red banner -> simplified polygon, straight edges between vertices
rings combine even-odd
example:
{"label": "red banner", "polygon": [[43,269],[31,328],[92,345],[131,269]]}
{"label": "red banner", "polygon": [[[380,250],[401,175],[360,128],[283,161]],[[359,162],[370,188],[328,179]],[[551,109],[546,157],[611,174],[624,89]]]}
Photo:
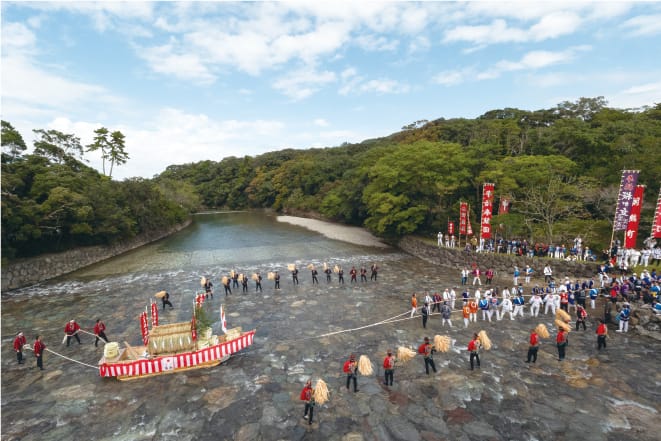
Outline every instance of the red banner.
{"label": "red banner", "polygon": [[468,204],[465,202],[461,202],[460,205],[460,211],[459,230],[459,234],[462,235],[467,235],[468,213]]}
{"label": "red banner", "polygon": [[151,306],[151,313],[152,327],[157,326],[158,326],[158,307],[156,303],[152,301]]}
{"label": "red banner", "polygon": [[141,313],[140,318],[141,331],[143,342],[144,345],[147,346],[149,341],[149,330],[148,325],[147,312],[145,311]]}
{"label": "red banner", "polygon": [[493,210],[494,190],[495,185],[491,183],[484,183],[483,186],[482,213],[481,220],[481,225],[480,238],[487,239],[491,238],[491,218],[493,214]]}
{"label": "red banner", "polygon": [[193,312],[193,315],[191,323],[191,337],[193,341],[196,341],[197,339],[196,320],[195,316],[195,312]]}
{"label": "red banner", "polygon": [[500,215],[504,214],[508,214],[509,212],[511,202],[509,198],[505,197],[501,197],[500,200],[499,209],[498,214]]}
{"label": "red banner", "polygon": [[636,248],[636,242],[638,230],[640,215],[643,201],[644,185],[637,185],[634,192],[628,224],[625,233],[625,249],[632,248]]}
{"label": "red banner", "polygon": [[448,234],[450,235],[454,235],[455,231],[455,227],[454,222],[450,221],[449,223],[448,221]]}
{"label": "red banner", "polygon": [[204,303],[205,297],[205,293],[200,293],[202,294],[196,294],[195,301],[196,305],[200,306]]}
{"label": "red banner", "polygon": [[654,221],[652,228],[652,237],[656,239],[657,238],[661,238],[661,189],[660,189],[655,212]]}
{"label": "red banner", "polygon": [[473,234],[473,232],[470,220],[469,213],[467,213],[467,234],[468,236],[472,236]]}

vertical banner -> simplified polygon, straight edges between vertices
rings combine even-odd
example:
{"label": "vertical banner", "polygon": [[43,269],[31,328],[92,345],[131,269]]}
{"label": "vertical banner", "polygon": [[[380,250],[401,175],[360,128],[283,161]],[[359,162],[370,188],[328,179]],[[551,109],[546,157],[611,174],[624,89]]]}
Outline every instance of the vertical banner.
{"label": "vertical banner", "polygon": [[624,231],[627,227],[634,193],[637,182],[639,171],[637,170],[624,170],[618,195],[617,205],[614,222],[614,231]]}
{"label": "vertical banner", "polygon": [[159,321],[158,312],[158,307],[156,303],[152,301],[151,306],[151,315],[152,327],[157,326],[158,326],[158,319]]}
{"label": "vertical banner", "polygon": [[220,315],[221,329],[225,335],[227,333],[227,329],[226,325],[225,314],[223,309],[223,305],[221,303],[220,308]]}
{"label": "vertical banner", "polygon": [[467,221],[467,229],[466,233],[468,236],[472,236],[473,234],[472,225],[471,227],[469,212],[467,212],[467,217],[466,215]]}
{"label": "vertical banner", "polygon": [[652,237],[656,239],[657,238],[661,238],[661,188],[660,188],[658,197],[656,207],[652,229]]}
{"label": "vertical banner", "polygon": [[197,340],[197,336],[196,323],[195,311],[193,311],[193,314],[191,322],[191,335],[192,341],[196,341]]}
{"label": "vertical banner", "polygon": [[510,203],[510,198],[508,197],[501,197],[500,200],[498,215],[508,214],[509,213]]}
{"label": "vertical banner", "polygon": [[149,334],[148,325],[147,312],[145,311],[141,313],[140,318],[141,331],[143,342],[144,345],[147,346],[149,341]]}
{"label": "vertical banner", "polygon": [[645,185],[637,185],[634,192],[629,220],[625,234],[625,249],[632,248],[636,248],[636,242],[638,231],[639,222]]}
{"label": "vertical banner", "polygon": [[453,221],[449,221],[448,224],[448,234],[450,235],[454,235],[455,233],[455,225]]}
{"label": "vertical banner", "polygon": [[483,239],[491,239],[491,218],[493,214],[493,210],[494,190],[495,185],[492,183],[484,183],[483,186],[482,211],[481,222],[481,226],[480,237]]}
{"label": "vertical banner", "polygon": [[460,236],[461,235],[467,235],[468,213],[468,204],[465,202],[461,202],[460,205],[459,231]]}

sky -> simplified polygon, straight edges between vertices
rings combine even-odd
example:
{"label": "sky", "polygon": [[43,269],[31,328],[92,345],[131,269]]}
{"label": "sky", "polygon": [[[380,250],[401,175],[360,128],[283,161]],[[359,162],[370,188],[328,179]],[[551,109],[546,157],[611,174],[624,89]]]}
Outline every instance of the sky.
{"label": "sky", "polygon": [[[289,148],[331,147],[388,135],[415,121],[443,118],[474,118],[490,110],[508,107],[536,110],[585,97],[604,96],[611,107],[635,109],[661,102],[661,3],[591,2],[376,2],[350,1],[244,2],[2,2],[1,117],[12,124],[32,147],[34,129],[53,129],[79,137],[83,146],[90,144],[97,128],[121,131],[126,137],[127,163],[114,169],[112,178],[153,177],[171,165],[259,154]],[[102,171],[99,153],[85,153],[90,165]]]}

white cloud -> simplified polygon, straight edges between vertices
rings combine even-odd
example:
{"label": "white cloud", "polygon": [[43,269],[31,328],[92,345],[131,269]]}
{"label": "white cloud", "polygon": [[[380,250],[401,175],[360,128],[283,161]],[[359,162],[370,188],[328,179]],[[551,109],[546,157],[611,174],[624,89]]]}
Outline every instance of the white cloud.
{"label": "white cloud", "polygon": [[408,53],[414,53],[426,51],[431,47],[431,44],[428,37],[422,35],[418,35],[409,42],[408,49]]}
{"label": "white cloud", "polygon": [[501,60],[489,69],[478,74],[476,79],[480,80],[491,79],[499,77],[502,73],[507,72],[523,70],[532,70],[539,69],[550,66],[569,62],[575,59],[578,53],[590,50],[590,46],[583,45],[569,48],[563,51],[532,51],[525,54],[520,60],[516,61]]}
{"label": "white cloud", "polygon": [[2,49],[3,57],[16,51],[23,53],[33,51],[36,42],[36,38],[33,32],[28,27],[21,23],[7,23],[2,25]]}
{"label": "white cloud", "polygon": [[328,71],[318,72],[312,68],[304,68],[294,72],[291,72],[275,81],[272,87],[294,100],[301,100],[310,96],[318,91],[324,84],[334,83],[337,79],[335,73]]}
{"label": "white cloud", "polygon": [[462,83],[474,75],[473,69],[467,68],[465,69],[447,70],[440,72],[433,77],[432,80],[433,83],[442,85],[449,86],[457,85]]}
{"label": "white cloud", "polygon": [[313,123],[315,126],[324,127],[328,127],[329,125],[328,121],[322,118],[318,118],[314,120]]}
{"label": "white cloud", "polygon": [[355,40],[358,46],[366,50],[371,51],[393,51],[397,49],[399,42],[397,39],[391,39],[384,36],[380,36],[372,34],[368,34],[364,35],[356,36]]}
{"label": "white cloud", "polygon": [[476,25],[472,26],[466,25],[458,26],[452,29],[446,31],[443,41],[447,43],[464,41],[481,45],[508,42],[522,42],[529,38],[528,34],[524,29],[508,27],[506,21],[502,19],[497,19],[486,25]]}
{"label": "white cloud", "polygon": [[630,36],[651,36],[661,34],[661,13],[656,15],[640,15],[625,21],[622,25],[623,28],[627,30]]}
{"label": "white cloud", "polygon": [[359,75],[355,69],[350,68],[343,71],[340,76],[342,84],[338,92],[341,95],[348,95],[354,93],[400,94],[409,92],[411,88],[408,84],[399,81],[386,78],[369,80],[365,76]]}
{"label": "white cloud", "polygon": [[202,84],[209,84],[214,82],[216,77],[206,66],[197,54],[193,53],[181,52],[176,49],[177,44],[174,39],[169,43],[162,46],[147,48],[138,51],[138,55],[150,64],[151,68],[158,73],[168,74],[180,79],[187,80],[192,80]]}
{"label": "white cloud", "polygon": [[632,86],[615,93],[611,96],[606,96],[611,106],[619,108],[639,108],[643,106],[650,106],[661,102],[661,81],[656,81]]}
{"label": "white cloud", "polygon": [[556,38],[565,35],[572,34],[580,27],[582,20],[577,14],[569,12],[558,12],[545,16],[537,23],[530,28],[529,31],[530,36],[536,41],[542,41],[548,39]]}

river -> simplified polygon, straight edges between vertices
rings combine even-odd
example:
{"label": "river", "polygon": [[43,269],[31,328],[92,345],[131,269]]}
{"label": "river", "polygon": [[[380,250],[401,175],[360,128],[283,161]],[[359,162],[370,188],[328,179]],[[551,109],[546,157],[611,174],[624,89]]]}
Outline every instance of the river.
{"label": "river", "polygon": [[[587,331],[571,332],[567,360],[560,363],[550,340],[543,343],[538,362],[532,367],[524,363],[529,329],[541,321],[553,330],[551,317],[481,322],[464,329],[460,315],[453,314],[454,329],[441,328],[439,316],[432,316],[425,331],[419,317],[317,339],[327,332],[364,326],[408,311],[411,292],[436,291],[458,283],[458,270],[433,265],[394,249],[360,245],[332,239],[298,226],[278,222],[274,216],[260,213],[222,213],[196,216],[192,226],[162,241],[37,286],[2,293],[2,440],[362,440],[657,440],[661,395],[660,344],[651,339],[611,332],[606,352],[597,354],[592,316]],[[140,343],[138,315],[157,291],[168,290],[175,308],[161,313],[161,323],[191,319],[194,295],[202,276],[210,277],[216,286],[215,297],[204,304],[214,315],[223,301],[229,326],[257,330],[253,346],[214,368],[127,382],[100,378],[93,368],[46,353],[44,372],[34,369],[34,357],[26,351],[27,363],[19,366],[10,346],[17,330],[25,331],[29,343],[41,332],[49,349],[88,365],[95,365],[102,354],[102,345],[95,349],[92,336],[82,335],[83,345],[61,345],[63,326],[73,318],[84,328],[92,328],[97,317],[105,321],[110,341]],[[387,348],[418,347],[425,335],[450,335],[456,346],[449,352],[435,355],[438,374],[426,376],[422,360],[417,358],[396,368],[394,387],[383,387],[381,363]],[[263,293],[256,293],[252,280],[247,295],[237,289],[225,298],[219,279],[233,269],[241,273],[281,271],[283,288],[277,292],[265,276]],[[326,380],[332,395],[329,402],[316,408],[314,425],[306,425],[298,396],[306,378]],[[375,376],[359,377],[359,393],[347,392],[341,366],[351,352],[367,355],[374,363]],[[470,372],[465,348],[473,332],[485,329],[495,346],[482,354],[482,369]],[[329,285],[321,274],[319,285],[312,285],[308,263],[343,266],[347,283],[340,285],[335,274]],[[349,267],[376,264],[380,267],[378,280],[349,284]],[[295,262],[300,269],[300,285],[293,285],[286,266]]]}

